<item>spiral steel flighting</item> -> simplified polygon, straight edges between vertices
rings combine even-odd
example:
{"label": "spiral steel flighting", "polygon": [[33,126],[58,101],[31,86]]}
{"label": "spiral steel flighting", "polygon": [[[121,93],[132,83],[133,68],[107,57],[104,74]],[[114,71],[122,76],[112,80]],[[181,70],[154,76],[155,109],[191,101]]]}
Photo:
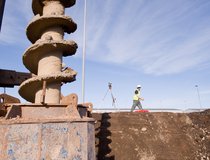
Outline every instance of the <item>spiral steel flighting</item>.
{"label": "spiral steel flighting", "polygon": [[75,71],[71,70],[67,72],[62,71],[62,66],[63,56],[70,56],[76,53],[77,45],[74,41],[68,41],[63,39],[65,33],[71,33],[76,30],[77,26],[70,17],[64,15],[65,11],[65,8],[73,6],[75,4],[75,0],[32,0],[32,6],[35,16],[27,27],[26,32],[28,39],[33,43],[25,52],[23,56],[23,62],[27,69],[35,75],[35,76],[27,80],[22,83],[19,90],[19,94],[28,101],[34,103],[42,103],[43,99],[43,84],[45,84],[45,90],[44,99],[45,103],[52,104],[60,104],[61,94],[61,86],[62,82],[70,82],[74,81],[77,73]]}

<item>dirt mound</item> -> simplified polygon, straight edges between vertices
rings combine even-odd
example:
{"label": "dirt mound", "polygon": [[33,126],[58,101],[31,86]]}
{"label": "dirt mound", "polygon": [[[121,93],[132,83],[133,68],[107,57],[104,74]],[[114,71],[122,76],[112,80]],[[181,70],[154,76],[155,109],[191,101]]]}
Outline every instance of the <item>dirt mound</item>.
{"label": "dirt mound", "polygon": [[130,113],[126,112],[116,113],[111,113],[93,114],[93,116],[97,121],[95,126],[96,136],[96,153],[99,160],[210,160],[210,110],[198,113]]}

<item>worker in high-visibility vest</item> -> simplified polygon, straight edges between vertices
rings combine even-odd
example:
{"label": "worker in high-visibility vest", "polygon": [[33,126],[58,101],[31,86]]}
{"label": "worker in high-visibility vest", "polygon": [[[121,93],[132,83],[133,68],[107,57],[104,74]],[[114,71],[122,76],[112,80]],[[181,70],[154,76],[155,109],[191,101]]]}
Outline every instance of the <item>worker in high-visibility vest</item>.
{"label": "worker in high-visibility vest", "polygon": [[137,106],[140,110],[142,110],[142,106],[140,100],[144,100],[144,99],[140,97],[140,93],[141,85],[137,85],[137,90],[136,88],[135,93],[133,97],[133,104],[131,110],[132,113],[133,111]]}

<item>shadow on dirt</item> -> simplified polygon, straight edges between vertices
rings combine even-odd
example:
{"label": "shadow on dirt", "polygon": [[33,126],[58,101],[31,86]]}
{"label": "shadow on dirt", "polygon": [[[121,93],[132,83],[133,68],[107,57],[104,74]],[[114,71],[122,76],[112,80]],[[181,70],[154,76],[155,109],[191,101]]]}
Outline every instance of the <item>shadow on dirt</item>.
{"label": "shadow on dirt", "polygon": [[97,126],[95,130],[96,132],[96,148],[98,151],[96,156],[97,158],[97,160],[115,160],[115,157],[113,156],[109,156],[109,155],[111,152],[111,148],[108,146],[111,144],[112,140],[110,139],[111,135],[109,128],[111,125],[111,123],[109,121],[111,118],[108,113],[103,113],[99,119],[97,121],[98,125],[99,123],[98,128]]}

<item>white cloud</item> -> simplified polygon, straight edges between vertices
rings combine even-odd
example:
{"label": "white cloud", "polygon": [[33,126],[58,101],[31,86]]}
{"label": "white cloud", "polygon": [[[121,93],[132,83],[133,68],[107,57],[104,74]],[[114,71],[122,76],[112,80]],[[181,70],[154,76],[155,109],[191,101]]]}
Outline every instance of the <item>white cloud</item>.
{"label": "white cloud", "polygon": [[30,7],[31,1],[16,0],[14,4],[14,1],[12,0],[7,0],[5,4],[4,17],[3,16],[2,28],[0,36],[0,43],[3,44],[16,44],[21,45],[26,44],[28,40],[26,38],[25,33],[25,29],[32,15],[31,11],[31,5]]}
{"label": "white cloud", "polygon": [[179,73],[194,68],[203,63],[206,63],[210,58],[209,52],[210,50],[209,44],[210,40],[210,23],[206,23],[210,17],[207,15],[203,16],[205,10],[210,7],[210,3],[207,1],[200,2],[178,1],[157,1],[153,2],[143,1],[124,1],[123,4],[119,1],[114,1],[108,0],[103,2],[103,8],[100,7],[100,11],[98,11],[94,5],[98,5],[97,1],[93,5],[90,11],[91,17],[89,25],[88,42],[88,48],[89,58],[93,60],[124,65],[142,70],[146,73],[158,75],[166,74]]}
{"label": "white cloud", "polygon": [[[99,0],[89,0],[87,6],[88,6],[87,17],[87,58],[96,61],[108,63],[113,63],[126,66],[130,68],[134,68],[147,74],[160,75],[178,73],[193,69],[204,69],[209,68],[210,53],[209,55],[210,47],[209,46],[210,40],[210,23],[209,21],[210,15],[205,13],[210,9],[210,3],[208,0],[198,1],[185,1],[181,0],[173,1],[162,0],[156,1],[134,0],[130,1],[110,0],[103,1]],[[2,29],[0,36],[0,44],[6,44],[10,43],[21,45],[29,43],[25,35],[25,29],[31,18],[32,18],[31,1],[17,0],[15,4],[12,0],[7,0],[6,5]],[[66,11],[67,15],[72,16],[74,21],[78,24],[78,29],[74,34],[65,37],[68,39],[73,39],[78,43],[79,47],[78,51],[76,55],[81,56],[83,30],[83,1],[77,1],[77,4]]]}

